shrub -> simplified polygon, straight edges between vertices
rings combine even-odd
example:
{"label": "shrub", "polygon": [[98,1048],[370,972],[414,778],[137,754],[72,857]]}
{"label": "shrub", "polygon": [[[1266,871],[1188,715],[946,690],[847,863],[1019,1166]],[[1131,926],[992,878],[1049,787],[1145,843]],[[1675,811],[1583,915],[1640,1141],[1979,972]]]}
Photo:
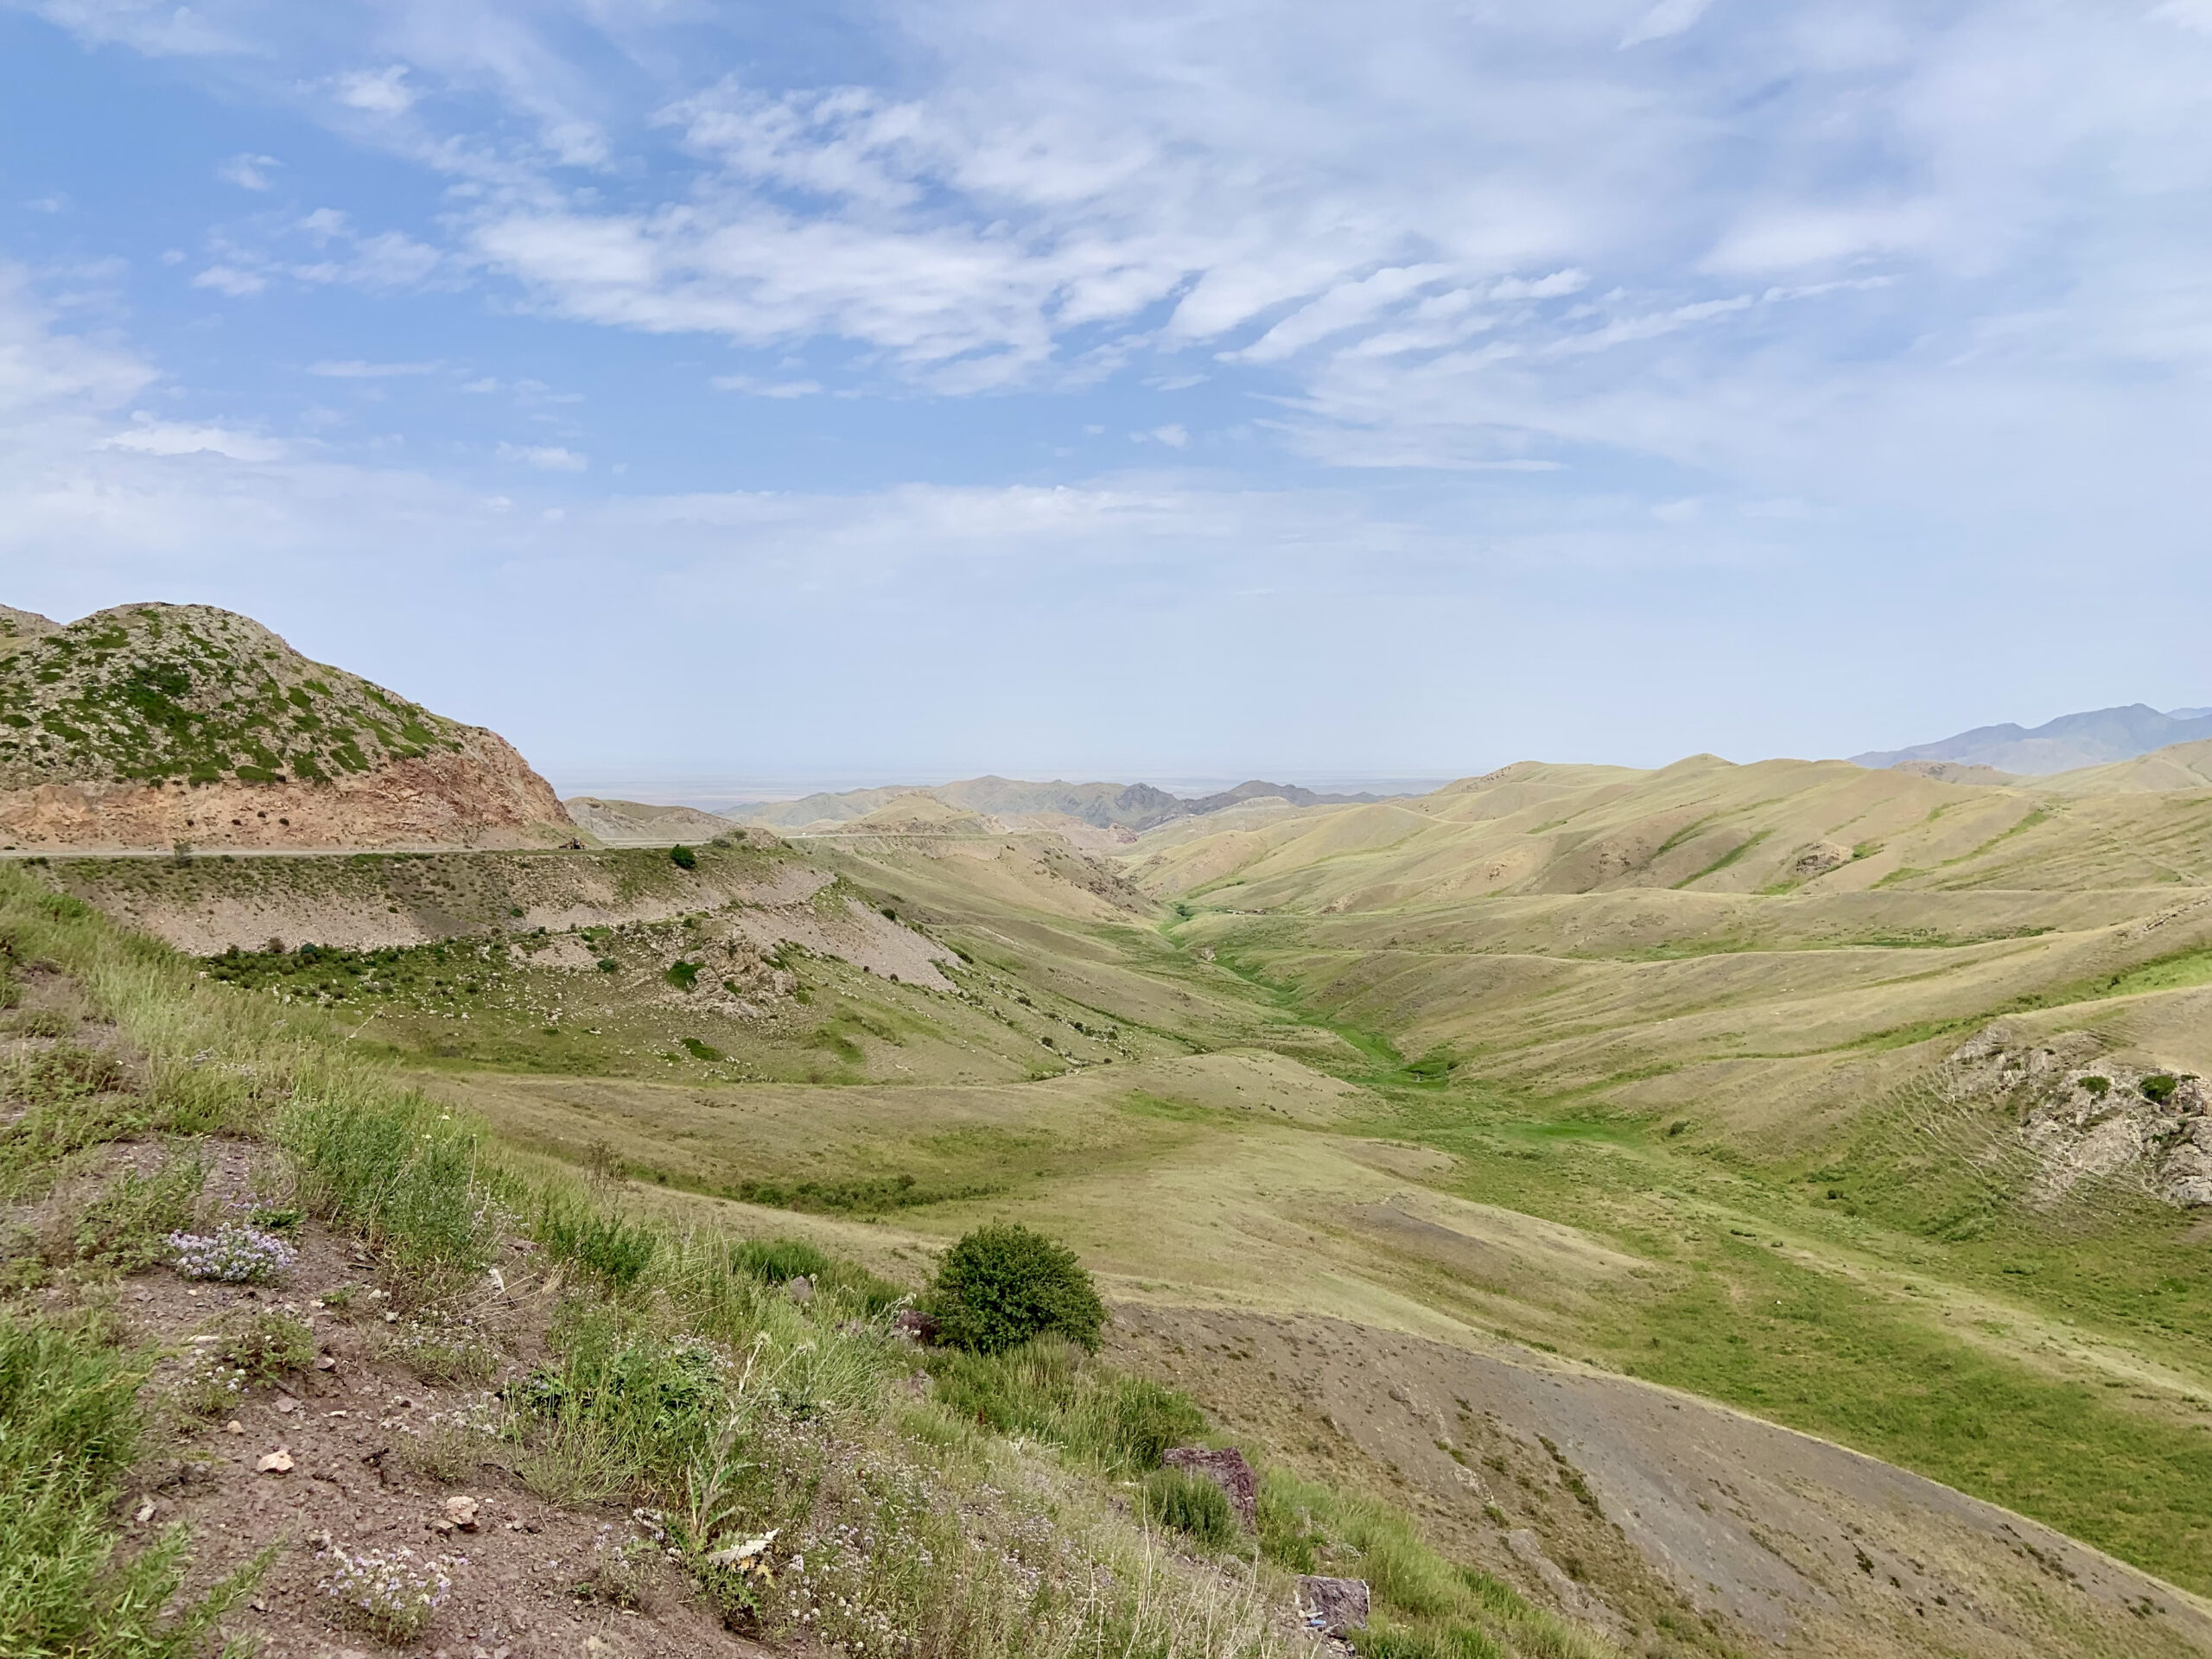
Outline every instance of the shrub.
{"label": "shrub", "polygon": [[687,870],[696,869],[697,861],[696,855],[690,846],[677,844],[671,849],[670,855],[671,861],[681,868]]}
{"label": "shrub", "polygon": [[2111,1085],[2109,1079],[2101,1076],[2087,1076],[2079,1079],[2080,1087],[2094,1097],[2101,1098],[2109,1091]]}
{"label": "shrub", "polygon": [[976,1353],[999,1353],[1042,1335],[1060,1335],[1090,1351],[1096,1349],[1106,1312],[1090,1278],[1071,1249],[1019,1224],[991,1224],[967,1233],[945,1254],[926,1299],[928,1309],[938,1320],[941,1342]]}
{"label": "shrub", "polygon": [[1147,1478],[1142,1490],[1146,1517],[1153,1523],[1181,1530],[1203,1548],[1224,1549],[1235,1542],[1239,1532],[1228,1497],[1214,1481],[1176,1469],[1160,1469]]}
{"label": "shrub", "polygon": [[2159,1073],[2143,1077],[2139,1086],[2143,1097],[2155,1104],[2164,1105],[2171,1100],[2178,1088],[2178,1079],[2171,1074]]}

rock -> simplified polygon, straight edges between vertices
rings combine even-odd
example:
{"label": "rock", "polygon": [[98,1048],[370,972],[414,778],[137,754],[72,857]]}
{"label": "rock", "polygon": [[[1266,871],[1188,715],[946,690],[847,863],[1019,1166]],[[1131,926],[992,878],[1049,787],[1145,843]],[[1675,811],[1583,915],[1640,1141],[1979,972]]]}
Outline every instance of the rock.
{"label": "rock", "polygon": [[1162,1456],[1163,1465],[1208,1479],[1223,1491],[1246,1530],[1256,1530],[1256,1484],[1254,1472],[1240,1452],[1235,1449],[1216,1450],[1191,1446],[1169,1449]]}
{"label": "rock", "polygon": [[907,1308],[901,1311],[894,1317],[893,1332],[901,1338],[923,1344],[933,1344],[938,1337],[938,1322],[935,1318],[918,1309]]}
{"label": "rock", "polygon": [[446,1498],[444,1504],[445,1517],[451,1525],[461,1530],[474,1532],[479,1529],[478,1513],[479,1501],[472,1497],[456,1496]]}
{"label": "rock", "polygon": [[234,1419],[226,1422],[224,1432],[228,1434],[242,1436],[246,1433],[241,1421]]}
{"label": "rock", "polygon": [[1299,1612],[1308,1624],[1340,1637],[1365,1626],[1370,1612],[1370,1589],[1365,1580],[1306,1574],[1299,1579],[1296,1591]]}
{"label": "rock", "polygon": [[300,1408],[300,1402],[296,1398],[287,1395],[280,1395],[274,1403],[274,1409],[281,1414],[291,1414]]}
{"label": "rock", "polygon": [[296,1465],[288,1447],[281,1446],[257,1459],[256,1466],[257,1472],[283,1473],[290,1471]]}
{"label": "rock", "polygon": [[1812,878],[1852,861],[1853,855],[1851,849],[1836,843],[1822,842],[1806,848],[1798,854],[1792,862],[1792,874],[1801,880]]}
{"label": "rock", "polygon": [[328,1372],[336,1370],[338,1362],[331,1356],[325,1354],[318,1357],[315,1362],[315,1369],[321,1371]]}
{"label": "rock", "polygon": [[787,1280],[785,1287],[786,1294],[792,1301],[803,1306],[811,1302],[816,1294],[812,1280],[808,1275],[801,1274]]}

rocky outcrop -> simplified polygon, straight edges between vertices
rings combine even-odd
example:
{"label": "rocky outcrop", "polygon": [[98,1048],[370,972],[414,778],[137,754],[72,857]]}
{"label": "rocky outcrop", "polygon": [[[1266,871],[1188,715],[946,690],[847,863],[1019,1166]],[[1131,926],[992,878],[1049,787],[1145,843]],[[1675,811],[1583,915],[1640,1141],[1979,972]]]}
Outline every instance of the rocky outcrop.
{"label": "rocky outcrop", "polygon": [[58,783],[0,791],[0,846],[42,851],[189,848],[213,849],[406,849],[421,847],[519,848],[559,844],[576,833],[553,791],[505,741],[489,731],[471,729],[453,751],[391,761],[365,774],[267,784],[226,780],[212,784]]}
{"label": "rocky outcrop", "polygon": [[1217,1450],[1196,1446],[1172,1447],[1162,1454],[1162,1465],[1210,1481],[1222,1491],[1246,1531],[1256,1531],[1256,1480],[1251,1466],[1241,1452],[1234,1448]]}
{"label": "rocky outcrop", "polygon": [[205,606],[132,605],[100,612],[63,628],[24,612],[0,613],[0,848],[41,851],[191,848],[289,849],[559,845],[577,833],[551,788],[495,733],[448,720],[346,671],[309,661],[252,620]]}
{"label": "rocky outcrop", "polygon": [[2002,1024],[1989,1027],[1953,1052],[1945,1064],[1945,1090],[1954,1097],[2002,1096],[2016,1116],[2018,1141],[2034,1160],[2029,1201],[2048,1206],[2098,1182],[2117,1180],[2138,1186],[2169,1204],[2185,1208],[2212,1207],[2212,1106],[2201,1077],[2111,1056],[2090,1034],[2075,1031],[2031,1042]]}

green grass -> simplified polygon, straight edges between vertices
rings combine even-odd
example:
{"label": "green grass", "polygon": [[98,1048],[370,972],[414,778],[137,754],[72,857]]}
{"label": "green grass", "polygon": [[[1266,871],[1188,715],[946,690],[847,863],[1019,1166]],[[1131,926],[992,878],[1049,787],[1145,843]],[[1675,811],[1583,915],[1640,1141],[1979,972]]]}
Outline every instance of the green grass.
{"label": "green grass", "polygon": [[[1578,1318],[1570,1352],[1834,1440],[2024,1513],[2191,1589],[2212,1590],[2211,1420],[2170,1399],[2152,1403],[1978,1344],[1945,1324],[1942,1290],[1920,1301],[1878,1293],[1840,1270],[1843,1261],[1879,1252],[1931,1284],[1980,1291],[2139,1342],[2163,1319],[2171,1359],[2212,1373],[2212,1347],[2198,1334],[2212,1303],[2212,1268],[2175,1246],[2186,1221],[2158,1205],[2123,1211],[2100,1228],[2070,1226],[2062,1234],[1994,1199],[1967,1160],[1895,1163],[1901,1137],[1871,1128],[1859,1154],[1834,1154],[1797,1193],[1780,1171],[1690,1151],[1630,1123],[1544,1117],[1538,1109],[1461,1096],[1452,1100],[1407,1095],[1392,1121],[1398,1131],[1466,1158],[1465,1195],[1594,1230],[1659,1266]],[[1962,1217],[1993,1208],[2010,1219],[1958,1243],[1944,1239]],[[1709,1217],[1692,1229],[1677,1219],[1687,1211]]]}
{"label": "green grass", "polygon": [[1197,1441],[1207,1430],[1205,1417],[1191,1402],[1175,1391],[1106,1367],[1064,1339],[1047,1336],[997,1355],[932,1350],[926,1362],[943,1407],[997,1433],[1022,1434],[1047,1441],[1103,1471],[1121,1477],[1156,1470],[1166,1450]]}
{"label": "green grass", "polygon": [[1511,1586],[1485,1573],[1454,1563],[1424,1540],[1401,1511],[1374,1499],[1269,1468],[1258,1493],[1262,1554],[1291,1571],[1365,1579],[1370,1587],[1375,1629],[1357,1641],[1359,1652],[1469,1659],[1515,1655],[1544,1656],[1544,1659],[1604,1659],[1612,1649],[1587,1632],[1531,1604]]}
{"label": "green grass", "polygon": [[1770,837],[1772,831],[1762,830],[1754,833],[1708,865],[1694,874],[1672,884],[1672,890],[1685,889],[1734,865],[1761,843]]}
{"label": "green grass", "polygon": [[78,1659],[78,1656],[130,1655],[135,1659],[188,1659],[200,1652],[217,1620],[246,1595],[274,1553],[264,1554],[199,1595],[179,1598],[188,1535],[173,1528],[146,1547],[125,1553],[120,1510],[123,1485],[145,1425],[137,1396],[144,1363],[83,1324],[72,1328],[0,1312],[0,1651],[19,1659]]}

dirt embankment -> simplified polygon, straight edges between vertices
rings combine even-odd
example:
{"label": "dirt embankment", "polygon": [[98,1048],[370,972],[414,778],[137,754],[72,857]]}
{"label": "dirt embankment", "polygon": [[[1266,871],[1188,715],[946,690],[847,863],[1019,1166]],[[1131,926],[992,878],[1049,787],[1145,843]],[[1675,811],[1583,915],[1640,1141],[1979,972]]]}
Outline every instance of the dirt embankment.
{"label": "dirt embankment", "polygon": [[195,956],[265,948],[271,938],[351,950],[415,946],[461,936],[657,922],[730,905],[776,907],[804,906],[831,878],[785,851],[752,847],[701,850],[695,868],[682,870],[662,854],[630,851],[541,853],[492,850],[339,857],[259,858],[194,857],[188,860],[56,859],[49,868],[55,884],[130,926]]}
{"label": "dirt embankment", "polygon": [[323,782],[122,783],[62,782],[0,791],[0,847],[44,851],[192,848],[272,849],[439,846],[510,848],[556,845],[578,833],[553,790],[505,741],[488,730],[471,730],[457,749],[391,760],[368,772],[340,775]]}
{"label": "dirt embankment", "polygon": [[2022,1516],[1873,1459],[1671,1390],[1504,1351],[1485,1353],[1328,1319],[1127,1305],[1116,1311],[1115,1346],[1146,1370],[1192,1391],[1231,1431],[1307,1455],[1332,1446],[1354,1455],[1369,1480],[1385,1479],[1474,1560],[1617,1634],[1668,1612],[1707,1619],[1738,1651],[1909,1659],[1937,1653],[1997,1659],[2019,1655],[2212,1654],[2212,1611],[2195,1598]]}

